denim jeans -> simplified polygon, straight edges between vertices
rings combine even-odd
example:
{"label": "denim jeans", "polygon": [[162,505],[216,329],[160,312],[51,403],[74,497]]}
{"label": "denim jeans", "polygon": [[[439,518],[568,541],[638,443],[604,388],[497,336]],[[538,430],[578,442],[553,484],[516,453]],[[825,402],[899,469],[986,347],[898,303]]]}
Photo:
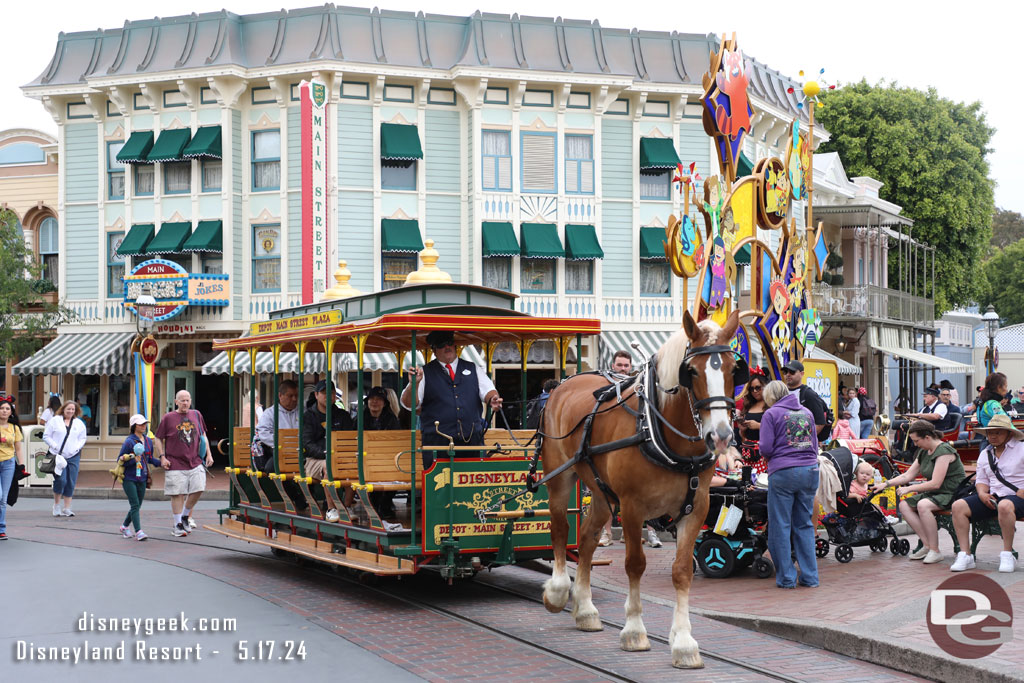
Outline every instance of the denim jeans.
{"label": "denim jeans", "polygon": [[819,583],[815,551],[815,532],[811,517],[813,502],[819,484],[819,469],[817,465],[785,468],[769,474],[768,499],[768,547],[776,569],[776,581],[778,586],[789,587],[797,583],[798,577],[792,558],[794,552],[800,567],[799,583],[814,586]]}
{"label": "denim jeans", "polygon": [[17,458],[13,457],[0,462],[0,532],[6,533],[6,503],[9,490],[13,483],[17,462]]}
{"label": "denim jeans", "polygon": [[860,427],[860,432],[859,436],[861,439],[865,439],[869,438],[873,427],[873,420],[861,420]]}
{"label": "denim jeans", "polygon": [[69,498],[74,496],[73,495],[78,476],[80,461],[80,453],[70,457],[66,457],[67,464],[60,476],[54,474],[53,490],[54,494]]}

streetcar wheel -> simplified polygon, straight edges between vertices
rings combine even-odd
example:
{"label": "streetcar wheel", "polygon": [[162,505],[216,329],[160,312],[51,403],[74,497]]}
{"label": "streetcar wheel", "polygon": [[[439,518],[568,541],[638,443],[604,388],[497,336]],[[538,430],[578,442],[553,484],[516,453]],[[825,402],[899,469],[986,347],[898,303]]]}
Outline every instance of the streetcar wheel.
{"label": "streetcar wheel", "polygon": [[818,538],[816,540],[815,553],[818,558],[822,558],[826,556],[829,552],[829,543],[826,539]]}
{"label": "streetcar wheel", "polygon": [[753,566],[758,578],[765,579],[771,577],[774,573],[774,565],[768,558],[760,557],[755,560]]}
{"label": "streetcar wheel", "polygon": [[836,547],[835,556],[838,561],[842,563],[849,563],[853,558],[853,548],[849,545],[843,544]]}
{"label": "streetcar wheel", "polygon": [[899,546],[899,554],[903,556],[907,556],[910,551],[910,545],[909,540],[905,539],[900,539]]}
{"label": "streetcar wheel", "polygon": [[272,547],[271,552],[273,556],[279,559],[285,559],[289,557],[290,553],[280,548]]}
{"label": "streetcar wheel", "polygon": [[720,538],[711,538],[701,543],[696,552],[698,563],[703,574],[709,578],[725,578],[733,572],[735,565],[735,557],[731,546],[724,540]]}

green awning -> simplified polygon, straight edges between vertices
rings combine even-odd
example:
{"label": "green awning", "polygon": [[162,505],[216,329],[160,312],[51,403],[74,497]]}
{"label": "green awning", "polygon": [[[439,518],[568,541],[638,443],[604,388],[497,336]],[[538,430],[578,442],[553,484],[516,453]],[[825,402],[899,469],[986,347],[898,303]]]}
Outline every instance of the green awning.
{"label": "green awning", "polygon": [[191,223],[186,222],[162,223],[159,231],[146,248],[146,254],[180,253],[184,243],[191,233]]}
{"label": "green awning", "polygon": [[681,162],[674,147],[672,139],[664,138],[640,138],[640,169],[649,169],[653,170],[666,169],[674,169]]}
{"label": "green awning", "polygon": [[605,257],[600,245],[593,225],[578,225],[568,224],[565,230],[565,248],[566,258],[570,260],[591,260]]}
{"label": "green awning", "polygon": [[666,234],[664,228],[654,227],[642,227],[640,231],[640,260],[667,260],[662,242],[666,241]]}
{"label": "green awning", "polygon": [[416,125],[381,123],[381,158],[392,160],[415,160],[424,158]]}
{"label": "green awning", "polygon": [[117,161],[128,163],[148,163],[147,155],[153,147],[154,137],[153,131],[138,131],[133,132],[116,156]]}
{"label": "green awning", "polygon": [[565,258],[565,252],[559,238],[556,224],[550,223],[522,223],[521,228],[521,256],[535,258]]}
{"label": "green awning", "polygon": [[493,222],[483,221],[482,226],[482,257],[503,257],[519,255],[520,247],[511,222]]}
{"label": "green awning", "polygon": [[738,179],[746,176],[752,175],[754,171],[754,162],[749,159],[743,152],[741,152],[736,166],[736,175]]}
{"label": "green awning", "polygon": [[183,151],[191,139],[191,133],[189,129],[163,130],[147,156],[148,162],[165,162],[181,160]]}
{"label": "green awning", "polygon": [[420,233],[417,220],[405,219],[381,219],[382,235],[382,251],[390,253],[417,253],[425,249]]}
{"label": "green awning", "polygon": [[734,256],[735,263],[745,265],[750,264],[751,254],[751,250],[750,243],[742,247]]}
{"label": "green awning", "polygon": [[117,250],[117,254],[122,256],[139,255],[145,252],[146,248],[153,237],[155,224],[134,224],[123,240],[121,245]]}
{"label": "green awning", "polygon": [[199,222],[197,228],[185,242],[181,249],[182,252],[222,252],[222,220],[208,220]]}
{"label": "green awning", "polygon": [[221,159],[222,154],[221,143],[221,127],[218,125],[200,127],[193,138],[185,147],[182,153],[182,158],[204,158]]}

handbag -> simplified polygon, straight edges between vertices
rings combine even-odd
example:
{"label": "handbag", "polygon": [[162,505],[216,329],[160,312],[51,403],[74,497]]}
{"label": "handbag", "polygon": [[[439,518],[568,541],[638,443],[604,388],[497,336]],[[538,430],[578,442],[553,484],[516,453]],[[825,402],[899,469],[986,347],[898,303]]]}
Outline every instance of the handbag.
{"label": "handbag", "polygon": [[55,476],[56,459],[57,455],[61,455],[64,447],[70,434],[71,426],[69,426],[66,431],[64,439],[57,454],[50,453],[49,451],[39,464],[39,471],[44,474],[50,474]]}
{"label": "handbag", "polygon": [[720,511],[713,532],[722,536],[730,536],[736,531],[742,518],[742,510],[736,506],[731,504],[728,506],[723,506]]}

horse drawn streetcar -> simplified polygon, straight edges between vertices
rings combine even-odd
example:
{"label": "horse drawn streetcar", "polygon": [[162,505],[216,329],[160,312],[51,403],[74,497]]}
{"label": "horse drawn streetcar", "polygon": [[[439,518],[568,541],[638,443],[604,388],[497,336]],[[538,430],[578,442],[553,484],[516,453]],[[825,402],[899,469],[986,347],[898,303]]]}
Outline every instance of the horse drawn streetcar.
{"label": "horse drawn streetcar", "polygon": [[[434,330],[450,331],[460,354],[471,347],[480,351],[490,376],[495,349],[500,342],[515,342],[523,359],[537,340],[553,340],[560,376],[565,378],[567,353],[575,346],[577,372],[582,368],[582,339],[600,332],[599,320],[535,317],[515,311],[515,295],[477,286],[446,283],[407,285],[401,288],[276,311],[264,322],[254,323],[247,335],[214,344],[227,353],[233,375],[237,356],[250,355],[249,367],[256,368],[256,353],[271,352],[274,362],[273,385],[275,397],[282,380],[283,359],[288,353],[301,398],[311,389],[306,379],[313,368],[332,378],[341,354],[355,354],[357,405],[354,430],[335,430],[332,412],[346,409],[332,400],[326,401],[325,475],[319,479],[307,476],[302,420],[297,429],[275,429],[272,461],[257,470],[252,461],[252,429],[236,425],[230,443],[231,504],[220,512],[220,525],[207,527],[228,536],[271,547],[277,553],[289,553],[380,575],[412,574],[425,567],[437,568],[445,579],[468,575],[482,567],[551,556],[547,493],[544,486],[499,509],[486,510],[499,500],[520,490],[528,474],[533,453],[532,430],[509,430],[489,409],[487,419],[495,428],[484,427],[483,447],[450,445],[435,451],[437,459],[424,468],[422,431],[417,423],[417,377],[409,372],[411,425],[407,430],[371,431],[364,426],[365,364],[368,354],[393,353],[399,368],[412,368],[433,355],[425,339]],[[573,486],[568,550],[578,546],[579,490]],[[382,515],[381,500],[402,497],[406,502]],[[250,402],[249,424],[256,424],[255,402]],[[526,393],[526,360],[522,361],[522,391]],[[237,415],[233,393],[228,399],[230,415]],[[258,385],[255,371],[250,377],[252,396]]]}

